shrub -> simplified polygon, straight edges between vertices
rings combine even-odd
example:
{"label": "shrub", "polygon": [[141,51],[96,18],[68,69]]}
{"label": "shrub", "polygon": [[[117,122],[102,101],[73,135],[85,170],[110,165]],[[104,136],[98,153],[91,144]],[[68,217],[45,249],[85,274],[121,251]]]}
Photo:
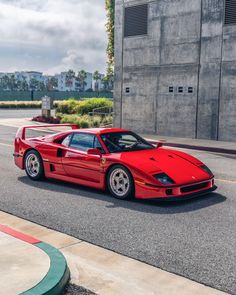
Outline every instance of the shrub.
{"label": "shrub", "polygon": [[13,108],[19,109],[24,108],[22,109],[37,108],[41,108],[41,102],[39,101],[0,101],[0,108],[8,109],[12,109]]}
{"label": "shrub", "polygon": [[[0,101],[0,108],[7,109],[28,109],[32,108],[39,109],[43,106],[42,105],[41,101]],[[58,108],[57,107],[59,103],[58,101],[54,101],[54,108]]]}
{"label": "shrub", "polygon": [[71,114],[78,114],[83,115],[87,114],[97,108],[104,107],[112,107],[114,103],[110,100],[106,98],[90,98],[92,99],[87,99],[79,101],[74,99],[71,99],[57,103],[56,112],[56,113]]}
{"label": "shrub", "polygon": [[56,112],[62,113],[65,114],[72,114],[76,113],[76,109],[78,104],[79,104],[79,101],[76,100],[72,98],[70,99],[69,99],[65,101],[59,102],[57,103]]}
{"label": "shrub", "polygon": [[60,124],[60,119],[58,118],[50,117],[40,116],[36,116],[38,117],[34,117],[32,120],[32,121],[44,123],[53,124]]}
{"label": "shrub", "polygon": [[65,115],[61,115],[61,123],[63,123],[76,124],[82,128],[99,127],[109,125],[112,123],[112,116],[101,117],[101,116],[94,116],[85,115],[81,116],[76,114],[69,115],[67,114],[63,114]]}
{"label": "shrub", "polygon": [[104,107],[111,107],[113,106],[113,102],[110,100],[106,98],[90,98],[92,99],[88,99],[81,101],[80,102],[77,107],[76,111],[77,113],[82,115],[87,114],[97,108]]}
{"label": "shrub", "polygon": [[92,122],[93,127],[100,127],[102,120],[103,119],[99,116],[93,116],[95,117],[91,117],[90,119]]}
{"label": "shrub", "polygon": [[110,114],[109,116],[105,116],[102,121],[102,126],[111,125],[113,122],[113,118]]}

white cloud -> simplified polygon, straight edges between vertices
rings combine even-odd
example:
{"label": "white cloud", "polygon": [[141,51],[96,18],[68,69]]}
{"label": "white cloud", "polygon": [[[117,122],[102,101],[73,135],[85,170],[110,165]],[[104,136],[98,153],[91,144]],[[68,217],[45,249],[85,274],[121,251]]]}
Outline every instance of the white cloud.
{"label": "white cloud", "polygon": [[[41,66],[38,70],[46,71],[51,73],[56,70],[66,70],[69,68],[76,70],[83,68],[92,71],[96,69],[104,72],[106,60],[106,55],[105,53],[107,38],[105,30],[106,14],[105,16],[104,0],[46,0],[42,1],[34,0],[0,0],[0,49],[12,48],[14,52],[23,48],[27,54],[31,56],[30,64],[26,65],[31,69],[35,66],[31,63],[36,50],[37,54],[34,59],[39,59],[41,49],[43,53],[42,56]],[[1,54],[0,61],[0,71],[7,70],[6,60],[11,60],[17,62],[14,56],[10,59],[11,49],[7,57],[7,50],[5,50],[6,57]],[[49,50],[51,59],[49,66],[45,59],[45,51]],[[17,64],[8,64],[9,68],[14,67],[21,70]],[[55,55],[53,58],[51,53],[54,49]],[[19,66],[23,63],[19,60]]]}

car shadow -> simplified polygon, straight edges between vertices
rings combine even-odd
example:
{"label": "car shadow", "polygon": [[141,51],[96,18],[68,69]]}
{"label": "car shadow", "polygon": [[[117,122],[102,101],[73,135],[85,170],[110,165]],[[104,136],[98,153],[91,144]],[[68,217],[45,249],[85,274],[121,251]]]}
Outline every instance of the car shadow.
{"label": "car shadow", "polygon": [[110,203],[105,205],[108,208],[117,208],[121,207],[136,211],[151,213],[162,214],[173,214],[196,211],[208,207],[216,205],[223,202],[227,200],[226,197],[216,192],[194,198],[192,199],[180,201],[169,201],[147,200],[134,199],[127,201],[115,199],[106,192],[99,190],[65,182],[49,179],[42,181],[35,182],[31,180],[26,176],[18,177],[18,180],[22,183],[41,190],[68,194],[75,196],[94,199],[101,200]]}

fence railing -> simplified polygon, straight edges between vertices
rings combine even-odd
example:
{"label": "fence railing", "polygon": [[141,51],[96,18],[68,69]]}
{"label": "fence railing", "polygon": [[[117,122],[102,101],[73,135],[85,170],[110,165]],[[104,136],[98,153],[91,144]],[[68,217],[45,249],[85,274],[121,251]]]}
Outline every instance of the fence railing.
{"label": "fence railing", "polygon": [[113,107],[99,107],[101,108],[97,108],[93,109],[93,111],[89,113],[89,115],[94,116],[98,115],[101,116],[113,115]]}
{"label": "fence railing", "polygon": [[96,97],[100,97],[113,98],[113,96],[112,92],[91,92],[63,91],[34,91],[33,93],[29,91],[0,91],[0,101],[23,101],[40,100],[44,96],[48,96],[54,99],[55,100],[62,100],[67,99],[72,97],[78,99]]}

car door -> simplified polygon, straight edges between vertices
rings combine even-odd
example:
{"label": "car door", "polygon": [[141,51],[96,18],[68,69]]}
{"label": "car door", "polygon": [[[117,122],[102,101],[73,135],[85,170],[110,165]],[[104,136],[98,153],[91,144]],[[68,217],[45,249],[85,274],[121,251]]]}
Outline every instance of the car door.
{"label": "car door", "polygon": [[98,155],[88,155],[87,151],[92,148],[94,148],[97,143],[97,136],[93,134],[78,132],[79,133],[74,133],[67,147],[63,149],[62,162],[63,167],[65,171],[68,176],[90,182],[95,182],[100,183],[103,170],[101,164],[102,158]]}

